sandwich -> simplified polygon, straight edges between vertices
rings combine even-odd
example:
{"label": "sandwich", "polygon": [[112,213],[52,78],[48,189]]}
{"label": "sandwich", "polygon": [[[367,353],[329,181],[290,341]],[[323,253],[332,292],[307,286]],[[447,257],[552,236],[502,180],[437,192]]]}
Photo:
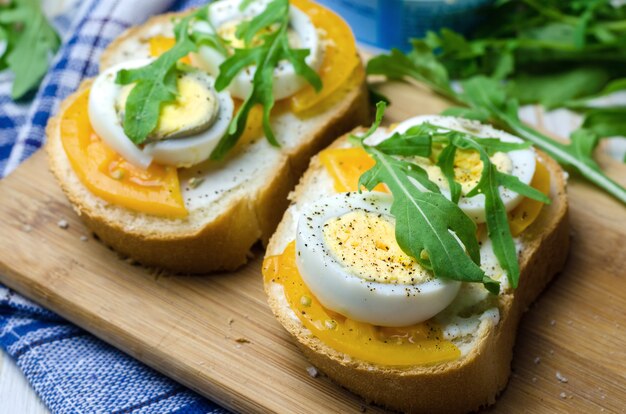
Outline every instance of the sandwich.
{"label": "sandwich", "polygon": [[122,34],[102,53],[99,76],[83,82],[79,90],[65,100],[47,128],[47,151],[51,169],[77,213],[105,244],[142,264],[182,273],[201,273],[235,269],[247,262],[255,242],[267,243],[288,203],[287,195],[306,168],[309,158],[339,135],[368,120],[369,114],[364,72],[351,31],[345,22],[334,13],[308,0],[221,0],[189,12],[158,16]]}
{"label": "sandwich", "polygon": [[564,264],[569,246],[565,174],[555,161],[517,137],[476,121],[444,116],[417,116],[388,129],[380,125],[385,106],[380,104],[374,125],[367,131],[360,128],[340,138],[314,158],[290,198],[291,203],[269,243],[263,265],[264,285],[270,308],[312,364],[334,381],[371,402],[401,412],[442,413],[468,412],[492,404],[508,380],[516,331],[522,314]]}

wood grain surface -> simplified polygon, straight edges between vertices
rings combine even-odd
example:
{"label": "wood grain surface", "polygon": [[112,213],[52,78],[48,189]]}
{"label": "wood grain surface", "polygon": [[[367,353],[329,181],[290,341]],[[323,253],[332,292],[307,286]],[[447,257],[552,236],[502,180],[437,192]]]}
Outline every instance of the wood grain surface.
{"label": "wood grain surface", "polygon": [[[44,154],[40,151],[0,184],[0,281],[49,308],[138,359],[230,409],[239,411],[312,412],[382,412],[322,377],[312,378],[305,369],[309,366],[290,337],[275,320],[265,302],[260,271],[262,251],[257,248],[254,261],[236,273],[197,277],[167,275],[129,263],[94,239],[75,214],[49,172]],[[626,207],[572,176],[569,187],[571,203],[572,249],[566,270],[553,281],[522,321],[514,354],[513,373],[508,386],[491,411],[500,413],[589,412],[626,412]],[[447,103],[412,86],[389,83],[380,87],[393,101],[386,121],[395,122],[416,114],[439,112]],[[609,174],[625,183],[626,169],[620,164],[607,162]],[[70,228],[62,229],[56,223],[67,219]]]}

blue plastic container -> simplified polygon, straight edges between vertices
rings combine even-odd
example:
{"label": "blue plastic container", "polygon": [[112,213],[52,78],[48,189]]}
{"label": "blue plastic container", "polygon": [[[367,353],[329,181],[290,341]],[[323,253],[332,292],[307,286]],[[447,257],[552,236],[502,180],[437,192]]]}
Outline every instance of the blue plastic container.
{"label": "blue plastic container", "polygon": [[409,39],[423,37],[429,29],[437,31],[441,28],[446,27],[462,33],[467,32],[481,20],[482,8],[490,4],[494,0],[315,0],[318,2],[338,12],[351,26],[359,42],[364,45],[380,49],[399,48],[403,50],[410,49]]}

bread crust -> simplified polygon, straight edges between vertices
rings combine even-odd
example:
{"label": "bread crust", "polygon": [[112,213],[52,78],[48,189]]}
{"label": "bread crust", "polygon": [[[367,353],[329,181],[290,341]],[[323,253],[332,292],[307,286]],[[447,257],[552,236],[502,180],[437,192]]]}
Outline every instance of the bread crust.
{"label": "bread crust", "polygon": [[[111,42],[101,54],[99,67],[101,72],[102,71],[122,61],[129,59],[127,49],[130,45],[133,51],[132,55],[132,59],[150,58],[148,42],[151,32],[161,27],[167,28],[167,32],[172,32],[173,28],[172,20],[178,17],[182,17],[190,12],[186,12],[174,12],[157,15],[150,18],[143,24],[131,27],[126,30]],[[137,54],[137,44],[144,45],[145,52]]]}
{"label": "bread crust", "polygon": [[[522,235],[524,247],[520,257],[521,276],[519,286],[515,291],[499,296],[500,322],[496,325],[480,325],[476,344],[469,353],[455,361],[429,366],[417,366],[404,369],[400,368],[379,366],[367,362],[356,360],[329,347],[309,333],[289,309],[282,288],[271,282],[265,282],[265,289],[271,309],[280,322],[296,339],[299,347],[312,364],[334,381],[371,402],[398,411],[420,413],[458,413],[469,412],[494,403],[497,395],[504,389],[508,380],[513,347],[518,325],[522,315],[554,275],[563,268],[569,248],[568,203],[565,192],[566,184],[564,175],[559,165],[545,154],[538,151],[539,156],[551,173],[551,192],[552,204],[543,208],[538,218]],[[281,254],[286,231],[291,228],[287,222],[291,220],[288,211],[268,246],[267,255]],[[320,171],[321,167],[318,157],[314,157],[309,168],[290,197],[294,201],[307,191],[306,187]],[[346,138],[342,137],[330,147],[339,147]]]}
{"label": "bread crust", "polygon": [[[309,158],[326,146],[337,136],[359,124],[367,123],[370,115],[366,86],[364,81],[349,90],[343,90],[342,100],[323,113],[325,123],[322,128],[311,132],[295,148],[283,149],[280,161],[275,167],[271,178],[257,188],[252,188],[225,206],[218,216],[199,227],[190,225],[180,220],[172,222],[181,225],[175,230],[162,231],[156,226],[144,228],[128,225],[142,214],[124,208],[111,205],[89,193],[73,171],[62,145],[59,128],[60,122],[64,112],[78,96],[92,83],[88,80],[82,83],[79,90],[64,101],[57,115],[49,120],[46,131],[48,141],[46,146],[50,167],[77,213],[102,241],[123,255],[130,257],[144,265],[166,269],[173,272],[198,274],[225,270],[232,271],[244,265],[249,259],[252,246],[260,240],[265,246],[288,205],[287,196],[308,164]],[[103,54],[101,60],[101,69],[114,65],[124,55],[125,45],[129,42],[145,42],[145,38],[156,25],[168,24],[177,13],[155,16],[143,25],[129,29],[111,44]]]}

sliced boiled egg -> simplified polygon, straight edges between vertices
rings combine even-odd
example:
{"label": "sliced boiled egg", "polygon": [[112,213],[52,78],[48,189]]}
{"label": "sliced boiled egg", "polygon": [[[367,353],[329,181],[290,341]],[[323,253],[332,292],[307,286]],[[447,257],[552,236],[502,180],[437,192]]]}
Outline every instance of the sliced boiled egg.
{"label": "sliced boiled egg", "polygon": [[154,161],[160,164],[181,167],[188,167],[199,163],[207,159],[229,126],[232,116],[234,105],[228,92],[217,93],[214,88],[214,79],[208,75],[199,71],[191,71],[181,74],[177,80],[178,97],[174,102],[164,105],[161,109],[157,126],[150,134],[145,144],[139,145],[134,144],[125,133],[123,128],[124,110],[128,96],[135,85],[119,85],[115,81],[118,72],[123,69],[131,69],[141,67],[151,63],[150,58],[121,63],[106,70],[98,76],[91,87],[88,109],[90,121],[94,130],[104,142],[134,165],[146,168]]}
{"label": "sliced boiled egg", "polygon": [[[271,1],[263,0],[253,2],[243,10],[239,10],[242,0],[223,0],[209,5],[209,16],[210,24],[206,22],[199,22],[194,25],[194,30],[205,33],[216,33],[228,42],[230,48],[244,48],[243,41],[235,36],[237,26],[241,23],[252,19],[263,12]],[[308,15],[291,4],[290,9],[290,26],[288,35],[290,47],[309,50],[309,54],[305,59],[307,65],[318,71],[322,61],[322,49],[320,40],[316,29]],[[285,61],[278,64],[274,72],[273,87],[273,95],[277,101],[290,96],[305,86],[306,81],[297,74],[292,64]],[[220,52],[209,46],[200,46],[197,55],[197,64],[210,74],[217,77],[219,73],[219,66],[227,59]],[[244,99],[250,94],[255,71],[255,66],[240,72],[231,83],[228,88],[234,97]],[[267,27],[266,31],[272,31],[273,27]]]}
{"label": "sliced boiled egg", "polygon": [[[461,184],[462,196],[459,202],[459,207],[471,218],[478,223],[485,223],[485,197],[481,194],[471,197],[465,197],[479,182],[483,168],[483,164],[478,153],[474,151],[458,150],[455,159],[455,180]],[[496,138],[506,142],[523,143],[521,139],[510,134],[481,123],[461,118],[428,115],[410,118],[394,127],[393,132],[405,132],[411,127],[426,123],[441,127],[442,131],[455,130],[469,133],[482,138]],[[499,171],[516,177],[525,184],[530,184],[535,172],[536,164],[536,152],[531,148],[506,152],[497,152],[489,158]],[[430,180],[439,186],[445,195],[450,199],[450,193],[448,183],[440,168],[433,163],[431,159],[416,156],[415,162],[427,171]],[[508,189],[500,187],[500,195],[506,210],[511,211],[522,201],[524,197]]]}
{"label": "sliced boiled egg", "polygon": [[401,250],[396,241],[394,220],[390,213],[391,195],[375,192],[361,193],[352,192],[335,194],[304,206],[298,219],[296,242],[296,263],[303,280],[314,295],[325,307],[354,320],[380,326],[406,326],[427,320],[449,305],[459,290],[460,282],[435,278],[430,272]]}

